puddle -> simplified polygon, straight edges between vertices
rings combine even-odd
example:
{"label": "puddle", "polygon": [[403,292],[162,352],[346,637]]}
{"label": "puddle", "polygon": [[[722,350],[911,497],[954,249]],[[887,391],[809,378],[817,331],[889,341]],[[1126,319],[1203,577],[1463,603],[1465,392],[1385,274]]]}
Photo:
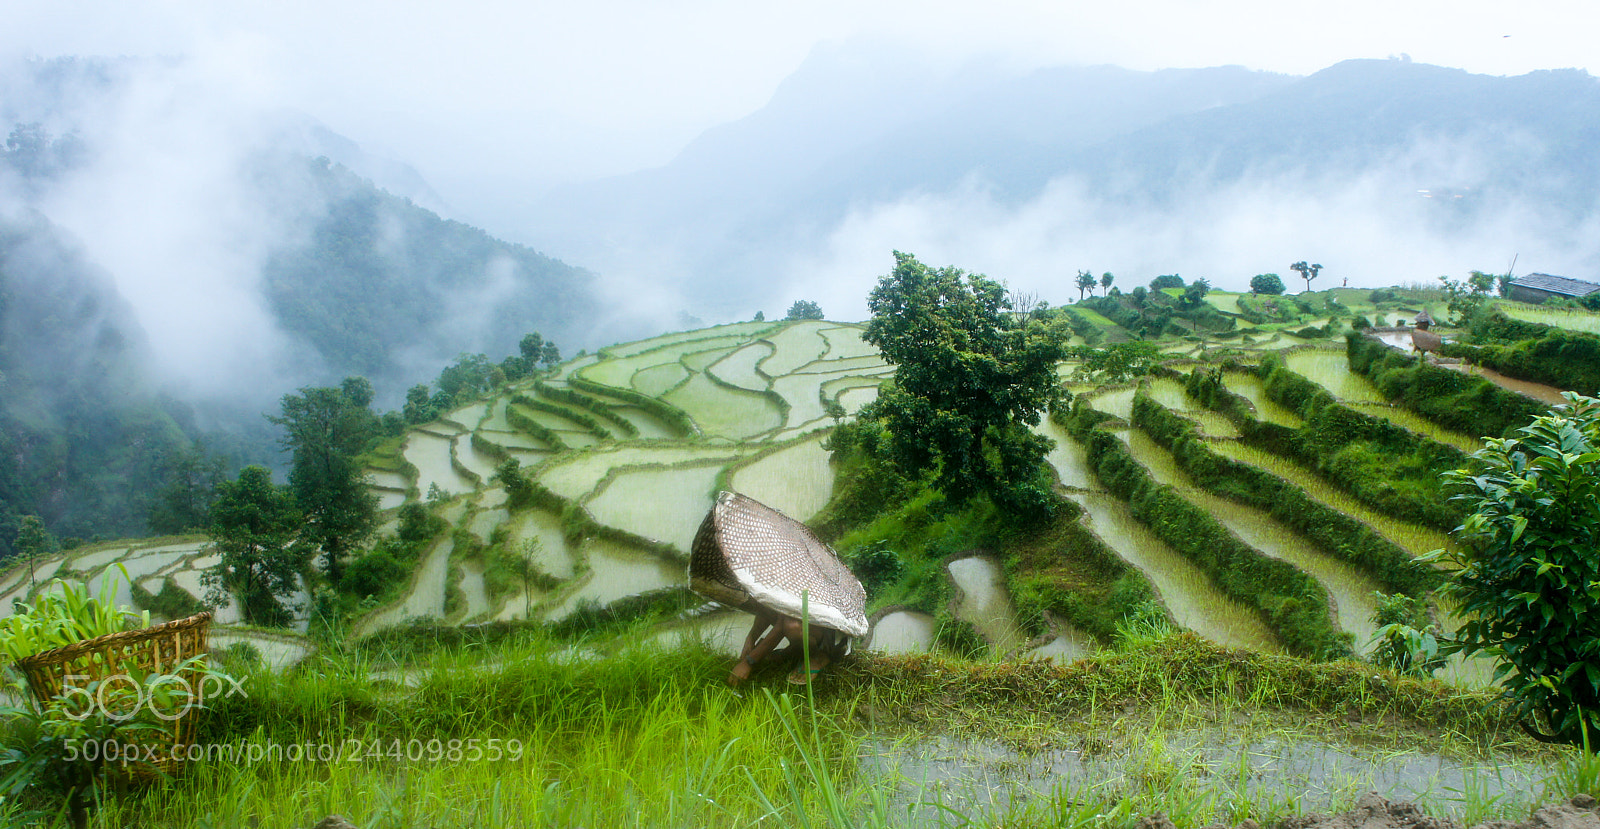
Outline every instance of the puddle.
{"label": "puddle", "polygon": [[1089,470],[1085,449],[1068,435],[1063,428],[1046,418],[1034,431],[1054,440],[1056,445],[1046,457],[1047,462],[1056,470],[1063,486],[1080,489],[1090,489],[1096,485]]}
{"label": "puddle", "polygon": [[838,401],[848,414],[855,414],[868,404],[874,402],[878,398],[880,391],[879,387],[875,385],[849,388],[839,394]]}
{"label": "puddle", "polygon": [[1263,381],[1254,373],[1227,373],[1225,377],[1225,385],[1231,391],[1247,399],[1254,406],[1257,419],[1290,428],[1299,428],[1303,422],[1302,418],[1295,412],[1275,402],[1267,396]]}
{"label": "puddle", "polygon": [[1092,654],[1097,650],[1097,645],[1092,638],[1078,631],[1068,630],[1057,636],[1054,640],[1026,652],[1025,657],[1045,659],[1064,665]]}
{"label": "puddle", "polygon": [[819,331],[826,326],[811,321],[792,325],[766,339],[777,347],[774,353],[757,365],[768,376],[777,377],[788,374],[820,358],[829,345]]}
{"label": "puddle", "polygon": [[970,623],[990,644],[994,653],[1002,656],[1010,654],[1027,642],[1029,637],[1017,625],[1015,608],[1007,592],[1004,574],[991,558],[974,556],[951,561],[947,568],[954,583],[961,595],[953,608],[953,614],[958,618]]}
{"label": "puddle", "polygon": [[785,424],[791,427],[827,416],[821,399],[822,375],[792,374],[775,379],[771,388],[788,402],[790,407]]}
{"label": "puddle", "polygon": [[684,468],[647,468],[617,473],[585,506],[596,521],[675,546],[680,550],[687,551],[706,513],[711,507],[717,478],[725,464],[719,464]]}
{"label": "puddle", "polygon": [[1488,380],[1501,387],[1541,401],[1551,405],[1565,404],[1565,399],[1561,396],[1562,390],[1554,387],[1509,377],[1487,368],[1471,365],[1446,363],[1442,367],[1463,373],[1481,377]]}
{"label": "puddle", "polygon": [[456,455],[458,462],[468,470],[478,476],[486,485],[495,473],[495,468],[499,462],[498,459],[479,451],[469,436],[458,441],[456,445]]}
{"label": "puddle", "polygon": [[670,649],[698,644],[716,652],[737,656],[741,650],[752,623],[752,616],[742,612],[716,612],[697,618],[671,622],[657,627],[648,635],[647,640]]}
{"label": "puddle", "polygon": [[1340,401],[1362,403],[1387,403],[1386,399],[1366,378],[1350,371],[1347,358],[1343,351],[1318,350],[1297,351],[1286,355],[1285,362],[1288,369],[1324,387]]}
{"label": "puddle", "polygon": [[312,651],[310,644],[290,637],[247,631],[236,631],[213,627],[208,636],[211,651],[220,651],[235,643],[244,642],[254,647],[261,656],[264,664],[273,672],[282,672],[296,664]]}
{"label": "puddle", "polygon": [[[1091,791],[1096,797],[1155,796],[1172,785],[1212,800],[1219,813],[1196,816],[1197,823],[1226,818],[1233,804],[1270,802],[1287,805],[1290,812],[1335,811],[1371,790],[1395,800],[1418,801],[1433,811],[1457,816],[1471,799],[1478,805],[1499,798],[1519,799],[1537,790],[1550,771],[1532,764],[1508,761],[1471,762],[1429,754],[1366,752],[1320,740],[1245,736],[1219,729],[1151,734],[1129,739],[1132,744],[1089,752],[1078,749],[1060,749],[1031,754],[1018,753],[997,740],[938,737],[917,742],[867,741],[860,756],[861,772],[897,782],[891,809],[908,811],[920,825],[963,825],[969,818],[1013,814],[1021,801],[1053,802]],[[948,815],[935,804],[953,808],[958,816]],[[1083,742],[1105,743],[1093,735]]]}
{"label": "puddle", "polygon": [[376,611],[359,624],[359,634],[370,633],[379,629],[402,624],[409,619],[419,617],[444,618],[444,592],[446,587],[449,565],[449,555],[454,543],[447,536],[433,545],[423,558],[416,571],[416,576],[412,587],[404,599],[389,607]]}
{"label": "puddle", "polygon": [[878,652],[892,654],[929,651],[933,648],[936,626],[935,619],[931,615],[916,611],[895,611],[884,616],[873,626],[869,649]]}
{"label": "puddle", "polygon": [[413,431],[407,439],[403,452],[404,458],[418,470],[417,488],[426,495],[435,484],[443,491],[450,494],[458,494],[474,491],[474,485],[458,472],[452,463],[451,452],[451,439],[420,431]]}
{"label": "puddle", "polygon": [[459,586],[466,600],[466,607],[460,618],[469,620],[488,612],[491,608],[485,592],[484,573],[482,565],[474,561],[462,562],[462,575]]}
{"label": "puddle", "polygon": [[773,353],[775,349],[770,343],[758,341],[735,349],[705,370],[723,382],[749,390],[760,391],[767,389],[769,385],[767,379],[757,372],[757,365]]}

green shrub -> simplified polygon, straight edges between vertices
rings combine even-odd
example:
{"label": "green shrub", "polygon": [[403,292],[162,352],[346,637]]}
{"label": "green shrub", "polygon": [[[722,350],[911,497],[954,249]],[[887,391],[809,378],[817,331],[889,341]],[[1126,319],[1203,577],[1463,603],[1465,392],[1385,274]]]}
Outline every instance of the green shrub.
{"label": "green shrub", "polygon": [[1473,456],[1470,466],[1447,476],[1472,512],[1456,533],[1460,547],[1439,554],[1454,571],[1443,592],[1457,601],[1461,618],[1469,619],[1456,634],[1456,647],[1468,654],[1487,652],[1501,660],[1501,686],[1526,730],[1541,739],[1591,748],[1600,747],[1600,573],[1600,510],[1600,401],[1568,393],[1567,404],[1519,429],[1511,438],[1495,440]]}

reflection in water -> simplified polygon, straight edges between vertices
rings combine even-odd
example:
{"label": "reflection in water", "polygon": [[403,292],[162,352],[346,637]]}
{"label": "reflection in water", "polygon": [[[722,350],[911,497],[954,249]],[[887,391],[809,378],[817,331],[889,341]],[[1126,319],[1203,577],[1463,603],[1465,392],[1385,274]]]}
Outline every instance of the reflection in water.
{"label": "reflection in water", "polygon": [[935,630],[935,619],[928,614],[915,611],[897,611],[886,615],[874,625],[871,633],[870,650],[889,654],[929,651],[933,646]]}

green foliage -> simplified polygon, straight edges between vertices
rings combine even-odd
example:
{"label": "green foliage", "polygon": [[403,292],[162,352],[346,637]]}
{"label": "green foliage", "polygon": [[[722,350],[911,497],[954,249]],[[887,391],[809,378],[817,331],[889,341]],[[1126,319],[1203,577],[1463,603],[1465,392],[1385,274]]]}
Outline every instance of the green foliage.
{"label": "green foliage", "polygon": [[637,437],[638,429],[630,420],[615,411],[615,407],[601,399],[590,395],[577,392],[569,388],[551,386],[540,381],[536,381],[533,386],[537,394],[564,403],[586,409],[605,420],[625,437]]}
{"label": "green foliage", "polygon": [[472,335],[478,348],[496,353],[514,353],[531,323],[560,339],[578,330],[601,309],[588,290],[589,274],[522,246],[503,242],[476,228],[443,218],[379,189],[326,158],[306,162],[305,179],[318,210],[308,212],[297,234],[304,243],[272,251],[260,270],[265,297],[285,332],[311,346],[330,366],[375,379],[379,386],[399,387],[410,371],[403,356],[444,359],[464,345],[450,322],[459,315],[462,296],[493,295],[494,301],[481,304]]}
{"label": "green foliage", "polygon": [[824,316],[819,304],[813,301],[805,300],[798,300],[789,307],[785,320],[822,320]]}
{"label": "green foliage", "polygon": [[163,579],[162,589],[157,593],[152,594],[136,582],[130,586],[131,596],[136,606],[171,620],[186,618],[206,610],[205,604],[195,598],[187,591],[180,587],[171,579]]}
{"label": "green foliage", "polygon": [[1250,279],[1250,291],[1257,294],[1280,295],[1285,291],[1285,286],[1278,274],[1274,273],[1257,274]]}
{"label": "green foliage", "polygon": [[268,418],[287,432],[282,444],[293,453],[289,480],[296,505],[307,520],[300,539],[322,552],[327,576],[336,586],[342,575],[345,555],[368,537],[376,525],[377,496],[369,490],[356,456],[382,437],[376,416],[343,388],[302,388],[298,395],[285,395],[282,400],[282,416]]}
{"label": "green foliage", "polygon": [[1306,291],[1310,292],[1310,284],[1318,275],[1323,266],[1319,264],[1308,264],[1304,259],[1291,265],[1290,268],[1299,273],[1306,283]]}
{"label": "green foliage", "polygon": [[1428,620],[1426,603],[1416,598],[1403,595],[1387,595],[1378,591],[1376,609],[1371,621],[1377,626],[1371,640],[1371,658],[1378,665],[1401,674],[1423,677],[1432,675],[1447,662],[1437,629]]}
{"label": "green foliage", "polygon": [[1068,349],[1066,357],[1082,362],[1077,372],[1081,378],[1099,383],[1119,383],[1150,374],[1163,358],[1158,344],[1150,341],[1138,340],[1129,342],[1109,344],[1103,347],[1077,346]]}
{"label": "green foliage", "polygon": [[507,494],[507,504],[509,508],[515,509],[528,505],[533,498],[533,483],[520,472],[520,460],[508,456],[497,465],[492,480],[498,483]]}
{"label": "green foliage", "polygon": [[1472,435],[1502,436],[1548,409],[1538,401],[1504,389],[1485,379],[1438,367],[1386,346],[1372,338],[1353,332],[1346,337],[1346,351],[1351,370],[1366,377],[1389,399],[1446,428]]}
{"label": "green foliage", "polygon": [[1457,601],[1461,616],[1469,620],[1456,633],[1456,647],[1468,654],[1487,653],[1500,660],[1500,682],[1525,728],[1539,738],[1579,746],[1600,746],[1600,612],[1600,485],[1600,400],[1567,393],[1567,403],[1550,414],[1540,416],[1508,438],[1488,440],[1467,466],[1446,476],[1472,512],[1455,533],[1460,549],[1438,554],[1454,571],[1443,592]]}
{"label": "green foliage", "polygon": [[217,489],[226,479],[224,458],[209,454],[201,444],[197,443],[190,447],[176,449],[163,465],[163,474],[167,483],[157,491],[148,518],[149,531],[159,535],[173,535],[200,530],[207,525],[209,508],[216,496]]}
{"label": "green foliage", "polygon": [[1080,300],[1083,300],[1083,296],[1086,291],[1092,295],[1095,287],[1098,283],[1093,274],[1088,271],[1078,270],[1075,280],[1075,285],[1080,292]]}
{"label": "green foliage", "polygon": [[658,398],[642,394],[631,389],[625,389],[602,385],[578,376],[568,377],[568,385],[577,390],[618,400],[626,404],[643,409],[660,420],[673,429],[681,436],[698,435],[698,429],[689,415],[682,410]]}
{"label": "green foliage", "polygon": [[1175,274],[1157,276],[1150,283],[1150,288],[1152,291],[1159,292],[1169,288],[1183,288],[1185,284],[1180,275]]}
{"label": "green foliage", "polygon": [[372,550],[351,562],[339,587],[341,591],[357,597],[374,597],[381,601],[405,584],[412,567],[396,558],[394,546],[380,543]]}
{"label": "green foliage", "polygon": [[[1250,419],[1236,421],[1245,442],[1298,460],[1368,505],[1401,519],[1441,529],[1450,529],[1460,520],[1461,512],[1446,502],[1439,475],[1461,463],[1465,456],[1458,450],[1409,431],[1385,419],[1367,415],[1342,404],[1320,386],[1288,369],[1279,355],[1267,355],[1257,371],[1264,379],[1266,393],[1272,400],[1300,414],[1304,421],[1297,431]],[[1359,338],[1388,349],[1364,336],[1352,334],[1352,339]]]}
{"label": "green foliage", "polygon": [[952,267],[930,269],[908,254],[895,251],[896,268],[881,279],[867,300],[873,314],[862,339],[879,347],[884,359],[897,367],[894,379],[860,415],[862,420],[880,422],[889,434],[880,449],[908,477],[932,473],[936,487],[956,503],[981,492],[1019,516],[1038,517],[1049,511],[1048,485],[1040,485],[1050,441],[1030,431],[1059,396],[1054,366],[1061,354],[1059,336],[1043,326],[1011,327],[1006,312],[1005,289],[993,280]]}
{"label": "green foliage", "polygon": [[1444,275],[1439,277],[1447,297],[1447,307],[1453,319],[1450,324],[1459,327],[1467,326],[1483,312],[1493,286],[1493,276],[1474,270],[1465,282],[1450,279]]}
{"label": "green foliage", "polygon": [[[31,604],[17,602],[17,612],[0,620],[0,651],[5,654],[8,663],[48,650],[103,635],[149,626],[149,613],[136,616],[91,594],[86,585],[79,582],[55,579],[39,592]],[[119,581],[130,581],[125,569],[118,565],[105,571],[97,596],[116,596]]]}
{"label": "green foliage", "polygon": [[269,470],[256,465],[244,468],[235,482],[224,482],[210,511],[210,533],[221,560],[217,568],[203,577],[211,588],[209,599],[214,606],[224,604],[230,595],[238,599],[244,620],[253,625],[284,625],[290,617],[280,600],[293,594],[297,586],[296,577],[305,558],[292,548],[301,527],[301,515],[290,492],[273,484]]}
{"label": "green foliage", "polygon": [[850,570],[863,584],[869,602],[877,598],[885,588],[900,581],[905,572],[905,565],[898,554],[882,539],[861,546],[845,560]]}

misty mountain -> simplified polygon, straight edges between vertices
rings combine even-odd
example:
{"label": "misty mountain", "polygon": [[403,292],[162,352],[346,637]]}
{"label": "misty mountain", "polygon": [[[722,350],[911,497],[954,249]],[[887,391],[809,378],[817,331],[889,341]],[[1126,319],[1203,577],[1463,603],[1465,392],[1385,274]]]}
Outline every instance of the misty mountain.
{"label": "misty mountain", "polygon": [[163,462],[177,450],[188,447],[195,430],[182,405],[157,393],[147,374],[149,355],[144,335],[105,272],[85,260],[81,251],[39,215],[0,221],[0,558],[9,553],[19,515],[38,514],[57,535],[85,537],[103,533],[131,533],[143,530],[149,492],[159,484]]}
{"label": "misty mountain", "polygon": [[[1139,72],[1112,67],[1057,67],[1018,76],[985,66],[942,75],[910,71],[859,47],[815,53],[758,113],[706,132],[664,168],[568,188],[553,195],[536,215],[540,244],[580,256],[603,272],[656,272],[662,280],[679,280],[689,309],[717,319],[807,296],[816,274],[785,272],[774,263],[809,261],[865,218],[882,217],[893,230],[895,205],[976,204],[979,219],[1024,208],[1065,183],[1076,195],[1067,208],[1112,226],[1113,235],[1158,237],[1176,220],[1184,221],[1213,201],[1227,204],[1245,192],[1337,203],[1355,182],[1371,182],[1361,200],[1415,213],[1417,222],[1439,234],[1468,233],[1511,204],[1531,218],[1518,226],[1573,228],[1592,215],[1600,189],[1593,149],[1600,124],[1600,84],[1581,71],[1538,72],[1518,77],[1493,77],[1403,61],[1348,61],[1303,78],[1234,67]],[[884,248],[906,244],[880,228]],[[958,213],[948,221],[961,233],[968,223]],[[1181,261],[1183,249],[1160,252]],[[1252,214],[1235,225],[1264,221]]]}
{"label": "misty mountain", "polygon": [[[431,381],[460,354],[514,355],[523,335],[536,330],[559,345],[586,342],[601,304],[589,293],[594,275],[427,210],[411,197],[438,200],[420,177],[403,164],[364,155],[357,145],[299,114],[216,111],[227,102],[193,97],[168,74],[182,67],[165,61],[40,61],[0,71],[0,113],[12,118],[0,149],[0,554],[10,543],[9,519],[38,513],[54,533],[82,537],[139,534],[165,459],[199,440],[234,463],[280,464],[276,433],[263,419],[286,393],[359,375],[373,382],[379,406],[397,408],[409,386]],[[331,152],[395,184],[400,196],[316,150]]]}

